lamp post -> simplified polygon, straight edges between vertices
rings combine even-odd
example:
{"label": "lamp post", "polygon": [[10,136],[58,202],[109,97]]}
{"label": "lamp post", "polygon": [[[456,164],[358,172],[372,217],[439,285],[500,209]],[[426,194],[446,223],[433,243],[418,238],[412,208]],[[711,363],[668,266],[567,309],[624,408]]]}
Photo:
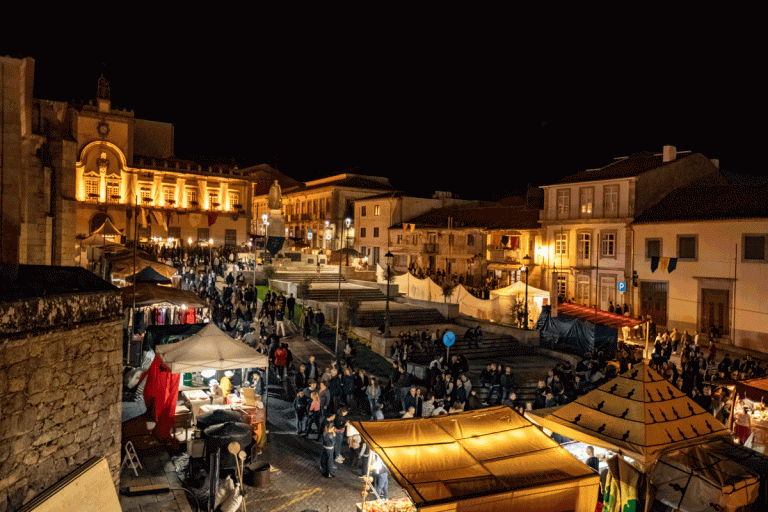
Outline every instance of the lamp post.
{"label": "lamp post", "polygon": [[385,323],[384,336],[388,338],[391,336],[390,327],[390,314],[389,305],[390,293],[391,271],[391,265],[394,255],[389,251],[384,255],[387,263],[386,286],[385,318]]}
{"label": "lamp post", "polygon": [[528,278],[530,271],[530,267],[532,260],[528,254],[523,259],[524,268],[526,276],[526,281],[524,311],[524,329],[527,330],[529,329],[528,314]]}
{"label": "lamp post", "polygon": [[[346,227],[344,241],[344,249],[348,248],[348,232],[351,224],[351,220],[348,216],[345,220],[345,225]],[[345,250],[345,262],[346,266],[348,266],[348,252],[347,254]]]}
{"label": "lamp post", "polygon": [[211,269],[213,269],[213,260],[212,255],[213,243],[213,239],[211,238],[209,238],[209,264]]}

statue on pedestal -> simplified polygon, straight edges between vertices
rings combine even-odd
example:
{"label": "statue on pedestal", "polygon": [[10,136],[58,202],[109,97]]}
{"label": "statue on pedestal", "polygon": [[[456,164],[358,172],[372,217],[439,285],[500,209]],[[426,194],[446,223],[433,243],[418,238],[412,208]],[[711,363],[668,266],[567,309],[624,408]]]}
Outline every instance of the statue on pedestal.
{"label": "statue on pedestal", "polygon": [[282,210],[282,195],[281,188],[277,180],[275,180],[270,189],[268,199],[268,208],[271,210]]}

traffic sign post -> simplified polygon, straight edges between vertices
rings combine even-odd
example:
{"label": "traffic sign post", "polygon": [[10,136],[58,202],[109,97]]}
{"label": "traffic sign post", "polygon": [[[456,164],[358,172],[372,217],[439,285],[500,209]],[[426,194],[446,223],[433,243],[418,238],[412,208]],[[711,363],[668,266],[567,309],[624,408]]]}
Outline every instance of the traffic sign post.
{"label": "traffic sign post", "polygon": [[450,348],[455,342],[455,334],[451,331],[445,331],[443,338],[443,342],[446,347],[447,351],[446,360],[446,364],[448,364],[448,360],[450,357]]}

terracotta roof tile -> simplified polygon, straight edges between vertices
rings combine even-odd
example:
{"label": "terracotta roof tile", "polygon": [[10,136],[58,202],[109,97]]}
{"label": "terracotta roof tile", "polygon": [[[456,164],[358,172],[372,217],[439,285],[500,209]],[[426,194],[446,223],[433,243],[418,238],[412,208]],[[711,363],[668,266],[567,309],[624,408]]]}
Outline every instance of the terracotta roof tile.
{"label": "terracotta roof tile", "polygon": [[[643,152],[624,158],[618,159],[612,163],[598,169],[583,171],[573,175],[567,176],[556,182],[555,184],[560,184],[586,182],[629,177],[637,176],[645,172],[665,165],[662,155]],[[675,162],[691,156],[692,152],[678,152]]]}

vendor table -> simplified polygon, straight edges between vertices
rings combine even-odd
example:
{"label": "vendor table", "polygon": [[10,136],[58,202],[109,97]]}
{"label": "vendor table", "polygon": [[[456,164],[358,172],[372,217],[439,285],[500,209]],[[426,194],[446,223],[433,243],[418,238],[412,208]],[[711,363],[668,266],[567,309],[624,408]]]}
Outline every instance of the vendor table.
{"label": "vendor table", "polygon": [[195,420],[199,414],[200,406],[212,403],[207,393],[201,389],[194,390],[182,391],[182,398],[184,402],[191,411],[193,419]]}

